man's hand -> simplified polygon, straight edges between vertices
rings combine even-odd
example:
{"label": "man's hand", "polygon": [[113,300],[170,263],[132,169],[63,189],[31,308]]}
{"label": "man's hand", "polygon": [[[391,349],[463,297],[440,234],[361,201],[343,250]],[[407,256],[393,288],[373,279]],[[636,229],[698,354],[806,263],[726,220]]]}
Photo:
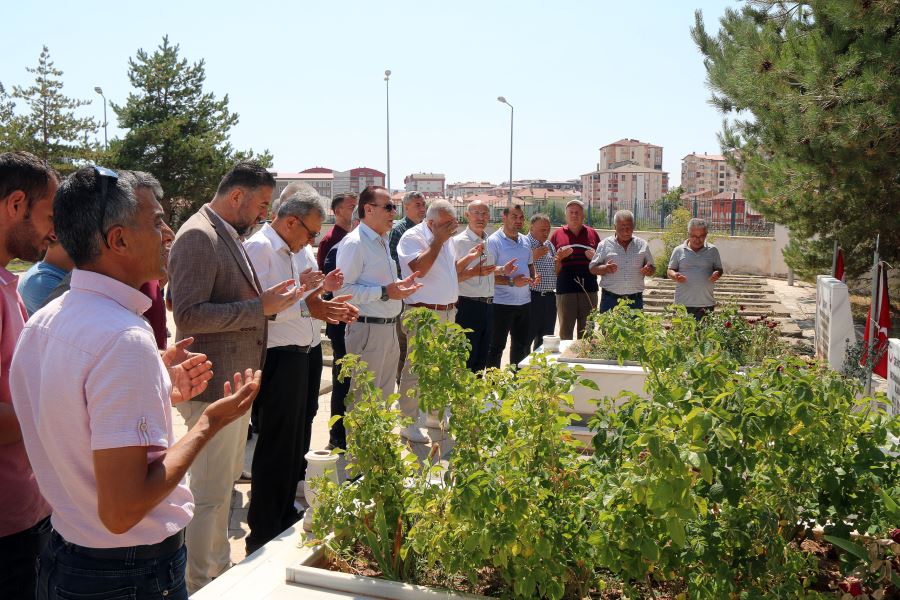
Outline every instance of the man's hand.
{"label": "man's hand", "polygon": [[585,256],[589,261],[593,258],[595,254],[595,250],[590,249],[586,249],[585,252]]}
{"label": "man's hand", "polygon": [[176,405],[194,398],[206,390],[208,383],[213,378],[212,364],[204,354],[194,354],[191,358],[169,369],[172,388],[170,397],[172,405]]}
{"label": "man's hand", "polygon": [[423,285],[414,281],[419,275],[418,270],[406,278],[392,283],[386,286],[389,299],[404,299],[411,295]]}
{"label": "man's hand", "polygon": [[458,221],[455,219],[451,219],[443,223],[434,224],[432,232],[434,236],[435,242],[441,245],[448,240],[451,236],[455,234],[458,228]]}
{"label": "man's hand", "polygon": [[188,337],[168,346],[161,354],[161,358],[164,365],[168,368],[182,363],[192,357],[199,355],[196,353],[188,352],[187,347],[194,342],[194,337]]}
{"label": "man's hand", "polygon": [[334,269],[325,276],[323,283],[323,289],[327,292],[333,292],[343,287],[344,281],[344,275],[340,269]]}
{"label": "man's hand", "polygon": [[617,272],[618,268],[618,265],[610,259],[603,266],[605,269],[604,274],[611,274]]}
{"label": "man's hand", "polygon": [[647,263],[640,269],[640,273],[645,276],[649,276],[654,274],[655,270],[655,266],[651,263]]}
{"label": "man's hand", "polygon": [[507,276],[511,275],[517,268],[517,259],[512,259],[500,269],[502,275]]}
{"label": "man's hand", "polygon": [[217,432],[244,414],[250,407],[258,392],[261,380],[261,370],[246,369],[243,375],[235,372],[233,388],[231,382],[225,381],[223,388],[223,397],[207,406],[203,413],[209,423],[211,430]]}
{"label": "man's hand", "polygon": [[531,278],[525,275],[518,275],[513,279],[513,283],[515,287],[523,287],[531,284],[532,280]]}
{"label": "man's hand", "polygon": [[532,252],[533,260],[537,260],[549,253],[549,248],[545,245],[541,245],[541,246],[534,248]]}
{"label": "man's hand", "polygon": [[683,274],[678,272],[676,272],[673,278],[677,283],[683,283],[687,281],[687,277]]}
{"label": "man's hand", "polygon": [[497,269],[496,265],[479,264],[479,265],[471,268],[466,271],[473,276],[483,276],[491,274]]}
{"label": "man's hand", "polygon": [[350,323],[356,320],[359,314],[359,309],[348,302],[352,297],[350,294],[336,297],[329,301],[318,298],[311,303],[308,298],[307,304],[310,313],[314,318],[325,321],[331,324],[336,324],[340,322],[346,323]]}
{"label": "man's hand", "polygon": [[300,298],[302,294],[305,290],[305,286],[295,286],[294,280],[286,280],[264,291],[260,296],[264,315],[269,316],[276,314],[296,303]]}
{"label": "man's hand", "polygon": [[484,243],[479,243],[472,248],[466,255],[466,259],[467,258],[471,260],[474,260],[479,258],[483,252],[484,248]]}
{"label": "man's hand", "polygon": [[541,274],[536,274],[532,280],[531,283],[532,286],[536,286],[540,284],[541,280]]}
{"label": "man's hand", "polygon": [[569,246],[561,249],[557,251],[556,256],[556,260],[560,262],[568,257],[572,254],[574,249]]}
{"label": "man's hand", "polygon": [[722,272],[717,270],[717,271],[712,272],[714,273],[709,277],[709,281],[714,283],[715,282],[722,276]]}
{"label": "man's hand", "polygon": [[320,271],[313,271],[311,267],[299,274],[300,283],[305,286],[307,290],[316,288],[320,286],[325,278],[325,275]]}

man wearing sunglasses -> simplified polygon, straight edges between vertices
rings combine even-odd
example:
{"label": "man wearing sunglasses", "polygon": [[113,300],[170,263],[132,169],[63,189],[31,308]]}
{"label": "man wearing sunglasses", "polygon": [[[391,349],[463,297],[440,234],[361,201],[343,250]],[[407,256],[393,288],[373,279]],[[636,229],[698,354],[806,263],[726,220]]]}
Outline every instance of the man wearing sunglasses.
{"label": "man wearing sunglasses", "polygon": [[[207,355],[217,368],[210,389],[220,389],[228,374],[247,366],[260,369],[264,361],[268,320],[296,303],[301,293],[300,288],[289,278],[267,288],[261,285],[242,245],[241,237],[266,216],[275,186],[274,178],[266,169],[252,162],[241,162],[224,175],[213,199],[185,222],[179,230],[172,248],[169,266],[177,339],[194,337],[194,349]],[[191,469],[190,485],[196,505],[194,518],[187,529],[188,565],[188,587],[192,594],[230,567],[230,553],[228,538],[229,514],[234,483],[242,475],[249,419],[249,412],[220,433],[204,450]],[[214,391],[208,391],[178,407],[189,428],[197,423],[208,403],[215,399]]]}
{"label": "man wearing sunglasses", "polygon": [[174,439],[171,408],[205,391],[213,374],[206,355],[186,352],[189,338],[159,354],[150,325],[141,317],[152,301],[138,290],[144,283],[164,277],[173,233],[165,223],[162,208],[152,193],[135,191],[131,175],[97,167],[84,167],[62,182],[54,200],[55,233],[75,264],[70,291],[38,311],[26,325],[10,369],[10,383],[28,454],[41,490],[53,509],[51,538],[40,557],[37,599],[113,597],[186,599],[184,528],[191,518],[194,502],[183,480],[188,468],[215,436],[248,410],[259,386],[260,373],[248,369],[223,386],[224,396],[206,406],[202,416],[176,444]]}
{"label": "man wearing sunglasses", "polygon": [[306,467],[305,454],[309,450],[312,420],[316,413],[322,368],[321,342],[321,319],[333,322],[353,320],[354,308],[347,304],[348,295],[325,302],[319,297],[323,290],[333,292],[341,286],[342,276],[339,270],[334,270],[325,278],[319,271],[311,271],[308,265],[316,261],[305,252],[320,230],[325,215],[320,196],[310,185],[290,184],[275,203],[275,218],[251,237],[244,244],[259,279],[264,287],[288,279],[300,282],[306,278],[304,295],[292,306],[279,313],[269,324],[267,351],[260,394],[257,400],[259,435],[253,457],[252,476],[248,522],[250,533],[246,540],[247,555],[251,554],[296,522],[299,517],[294,505],[298,482],[303,478]]}
{"label": "man wearing sunglasses", "polygon": [[13,407],[8,375],[14,348],[25,323],[25,307],[16,289],[17,277],[6,270],[6,265],[15,258],[31,261],[38,260],[49,244],[53,233],[53,197],[57,187],[57,178],[52,168],[44,161],[26,152],[0,153],[0,564],[0,589],[4,598],[35,598],[35,560],[49,537],[49,507],[41,495],[27,456],[18,419]]}
{"label": "man wearing sunglasses", "polygon": [[[386,189],[380,186],[367,186],[360,195],[358,209],[361,224],[343,238],[338,247],[336,264],[344,276],[344,284],[337,293],[352,296],[352,301],[359,309],[359,319],[346,325],[345,342],[347,353],[357,354],[368,366],[374,377],[373,384],[382,390],[385,399],[394,392],[399,354],[397,323],[402,307],[402,301],[421,287],[415,282],[416,272],[403,279],[397,278],[397,266],[390,254],[388,237],[396,210]],[[351,391],[355,387],[351,381]]]}

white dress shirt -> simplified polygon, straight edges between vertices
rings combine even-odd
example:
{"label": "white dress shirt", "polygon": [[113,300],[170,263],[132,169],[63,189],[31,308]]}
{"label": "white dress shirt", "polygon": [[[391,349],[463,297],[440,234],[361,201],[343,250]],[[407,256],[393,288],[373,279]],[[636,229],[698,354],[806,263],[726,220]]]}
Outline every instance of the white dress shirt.
{"label": "white dress shirt", "polygon": [[369,317],[392,318],[398,316],[403,308],[401,300],[381,300],[383,286],[387,286],[396,281],[397,266],[390,254],[388,246],[388,234],[380,236],[362,221],[356,228],[345,236],[338,246],[336,264],[344,276],[344,285],[334,296],[347,295],[353,296],[351,302],[359,308],[360,316]]}
{"label": "white dress shirt", "polygon": [[[494,293],[494,273],[477,276],[459,282],[459,296],[480,298],[493,297]],[[464,231],[452,237],[451,240],[457,257],[464,256],[479,243],[486,243],[487,237],[481,238],[467,226]],[[481,258],[469,264],[467,268],[473,268],[479,265],[489,266],[494,264],[493,258],[483,249]]]}
{"label": "white dress shirt", "polygon": [[[299,286],[299,274],[307,267],[302,265],[300,255],[305,253],[292,253],[285,242],[267,222],[260,230],[244,242],[244,246],[264,290],[291,278]],[[300,301],[278,313],[274,320],[268,322],[268,339],[267,348],[272,348],[291,345],[310,346],[313,339],[309,322],[302,315],[305,304],[301,301],[308,295],[308,291],[302,296]]]}
{"label": "white dress shirt", "polygon": [[[457,301],[459,294],[458,276],[456,270],[456,254],[454,245],[448,239],[442,246],[438,255],[428,272],[415,280],[423,286],[406,299],[406,305],[421,303],[440,305],[448,305]],[[405,278],[413,273],[409,263],[425,253],[434,239],[434,234],[428,226],[427,220],[407,230],[400,239],[397,250],[400,263],[401,277]]]}
{"label": "white dress shirt", "polygon": [[[301,319],[307,322],[310,329],[311,341],[310,346],[314,348],[321,343],[321,330],[323,322],[310,316],[305,299],[301,303]],[[314,271],[319,271],[315,256],[312,250],[312,246],[308,244],[297,253],[298,275],[310,267]]]}

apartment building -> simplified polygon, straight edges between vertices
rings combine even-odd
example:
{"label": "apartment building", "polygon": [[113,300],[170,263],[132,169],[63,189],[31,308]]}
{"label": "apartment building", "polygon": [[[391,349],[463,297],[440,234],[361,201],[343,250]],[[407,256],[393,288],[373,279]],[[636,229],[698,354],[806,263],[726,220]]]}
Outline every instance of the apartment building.
{"label": "apartment building", "polygon": [[273,199],[278,198],[287,185],[294,182],[300,182],[309,184],[322,196],[327,199],[333,198],[333,186],[334,176],[332,170],[324,167],[316,167],[297,173],[277,172],[273,172],[276,182]]}
{"label": "apartment building", "polygon": [[413,173],[404,178],[405,189],[407,192],[416,191],[421,192],[426,198],[440,197],[444,197],[445,183],[445,177],[443,174],[431,173]]}
{"label": "apartment building", "polygon": [[372,168],[360,167],[344,171],[335,171],[333,174],[333,194],[348,193],[358,194],[369,185],[385,186],[385,173]]}
{"label": "apartment building", "polygon": [[450,198],[463,198],[470,195],[476,195],[485,193],[496,186],[489,182],[484,181],[482,182],[457,182],[446,186],[446,195]]}
{"label": "apartment building", "polygon": [[661,172],[663,161],[663,147],[633,139],[624,138],[600,148],[598,170],[608,170],[629,163]]}
{"label": "apartment building", "polygon": [[715,194],[726,192],[735,192],[740,193],[742,189],[742,178],[727,162],[726,158],[721,155],[691,153],[682,159],[682,171],[681,184],[687,194],[705,191],[711,191]]}

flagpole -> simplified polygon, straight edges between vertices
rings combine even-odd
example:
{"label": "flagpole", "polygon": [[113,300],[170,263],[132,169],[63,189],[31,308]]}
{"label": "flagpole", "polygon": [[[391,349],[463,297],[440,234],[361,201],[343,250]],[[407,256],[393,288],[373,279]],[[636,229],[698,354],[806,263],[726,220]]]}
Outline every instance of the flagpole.
{"label": "flagpole", "polygon": [[839,248],[837,239],[835,239],[834,243],[833,256],[831,272],[831,277],[836,277],[836,268],[837,264],[838,248]]}
{"label": "flagpole", "polygon": [[876,315],[878,301],[880,282],[879,250],[880,238],[880,234],[877,233],[872,274],[872,296],[869,313],[868,334],[869,341],[866,353],[866,377],[865,394],[871,394],[872,379],[872,375],[875,363],[873,359],[873,354],[877,341],[875,336],[878,321],[877,313]]}

